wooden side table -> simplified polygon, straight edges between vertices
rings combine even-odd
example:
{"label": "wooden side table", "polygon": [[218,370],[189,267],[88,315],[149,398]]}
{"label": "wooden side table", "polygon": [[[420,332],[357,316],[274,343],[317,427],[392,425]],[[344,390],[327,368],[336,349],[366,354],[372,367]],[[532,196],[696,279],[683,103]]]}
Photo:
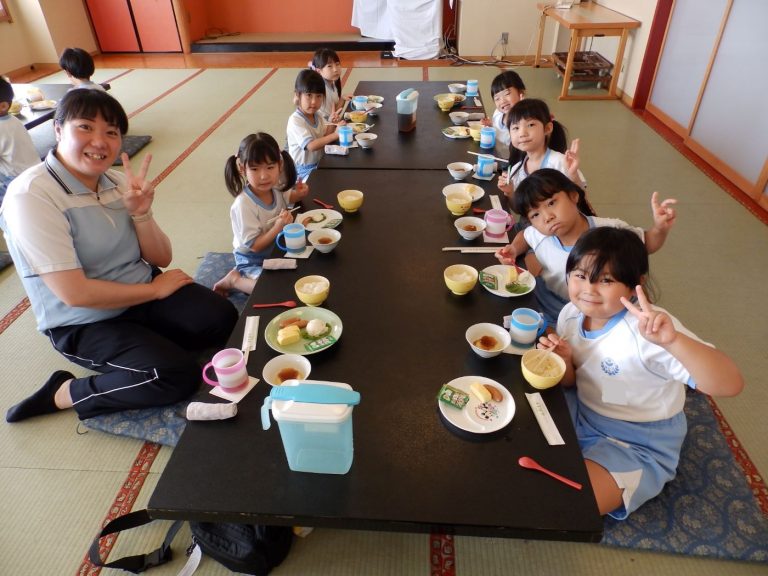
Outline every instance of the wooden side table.
{"label": "wooden side table", "polygon": [[[640,26],[641,22],[592,2],[585,2],[566,9],[558,9],[541,2],[536,5],[542,12],[539,25],[539,33],[534,66],[539,68],[545,26],[547,17],[554,19],[570,31],[570,42],[568,56],[564,72],[560,100],[571,99],[576,100],[613,99],[618,98],[616,90],[629,30]],[[614,36],[620,37],[614,64],[614,68],[607,94],[595,95],[569,95],[568,90],[572,80],[576,52],[583,38]]]}

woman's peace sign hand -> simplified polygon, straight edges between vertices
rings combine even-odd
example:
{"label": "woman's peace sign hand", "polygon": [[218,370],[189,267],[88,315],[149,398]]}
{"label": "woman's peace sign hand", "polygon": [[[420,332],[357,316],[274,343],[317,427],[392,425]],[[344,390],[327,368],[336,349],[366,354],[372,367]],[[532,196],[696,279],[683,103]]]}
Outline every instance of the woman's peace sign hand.
{"label": "woman's peace sign hand", "polygon": [[128,190],[123,196],[123,202],[129,214],[133,216],[140,216],[147,213],[150,209],[154,198],[154,187],[151,181],[147,180],[146,178],[152,158],[151,153],[145,156],[138,174],[134,174],[128,155],[124,151],[121,155],[124,171],[128,181]]}
{"label": "woman's peace sign hand", "polygon": [[648,341],[663,347],[665,347],[673,343],[678,335],[670,317],[666,313],[654,309],[644,292],[639,284],[636,288],[637,299],[639,307],[634,304],[624,297],[621,297],[621,301],[627,310],[638,319],[638,328],[641,335]]}

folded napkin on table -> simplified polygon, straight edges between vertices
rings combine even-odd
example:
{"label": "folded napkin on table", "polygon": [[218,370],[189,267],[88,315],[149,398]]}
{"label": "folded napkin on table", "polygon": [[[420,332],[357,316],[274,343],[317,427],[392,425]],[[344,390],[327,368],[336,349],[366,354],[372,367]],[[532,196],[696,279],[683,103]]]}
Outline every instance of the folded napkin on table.
{"label": "folded napkin on table", "polygon": [[296,259],[284,258],[276,258],[272,259],[268,259],[264,260],[263,265],[263,270],[293,269],[297,269],[297,264]]}

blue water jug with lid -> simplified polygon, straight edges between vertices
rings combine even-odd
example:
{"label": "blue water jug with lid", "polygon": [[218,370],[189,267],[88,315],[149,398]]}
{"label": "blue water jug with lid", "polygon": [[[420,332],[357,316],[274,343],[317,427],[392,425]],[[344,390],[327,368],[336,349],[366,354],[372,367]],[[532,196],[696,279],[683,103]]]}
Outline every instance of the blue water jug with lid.
{"label": "blue water jug with lid", "polygon": [[345,474],[351,467],[353,458],[352,407],[360,402],[360,394],[345,383],[307,380],[287,380],[280,386],[273,387],[270,395],[266,397],[261,410],[262,426],[265,431],[270,427],[269,410],[278,425],[290,470],[316,473]]}
{"label": "blue water jug with lid", "polygon": [[403,91],[396,96],[396,100],[398,123],[398,130],[402,132],[408,132],[414,129],[416,124],[416,114],[419,92],[412,88]]}

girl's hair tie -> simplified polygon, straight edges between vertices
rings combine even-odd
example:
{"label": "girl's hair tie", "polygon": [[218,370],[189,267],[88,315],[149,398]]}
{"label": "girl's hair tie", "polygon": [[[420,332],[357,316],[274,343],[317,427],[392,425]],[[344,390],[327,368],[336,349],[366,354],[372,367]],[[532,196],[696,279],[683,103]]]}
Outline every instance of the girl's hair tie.
{"label": "girl's hair tie", "polygon": [[554,114],[551,114],[550,117],[550,121],[554,121],[555,119],[555,118]]}

